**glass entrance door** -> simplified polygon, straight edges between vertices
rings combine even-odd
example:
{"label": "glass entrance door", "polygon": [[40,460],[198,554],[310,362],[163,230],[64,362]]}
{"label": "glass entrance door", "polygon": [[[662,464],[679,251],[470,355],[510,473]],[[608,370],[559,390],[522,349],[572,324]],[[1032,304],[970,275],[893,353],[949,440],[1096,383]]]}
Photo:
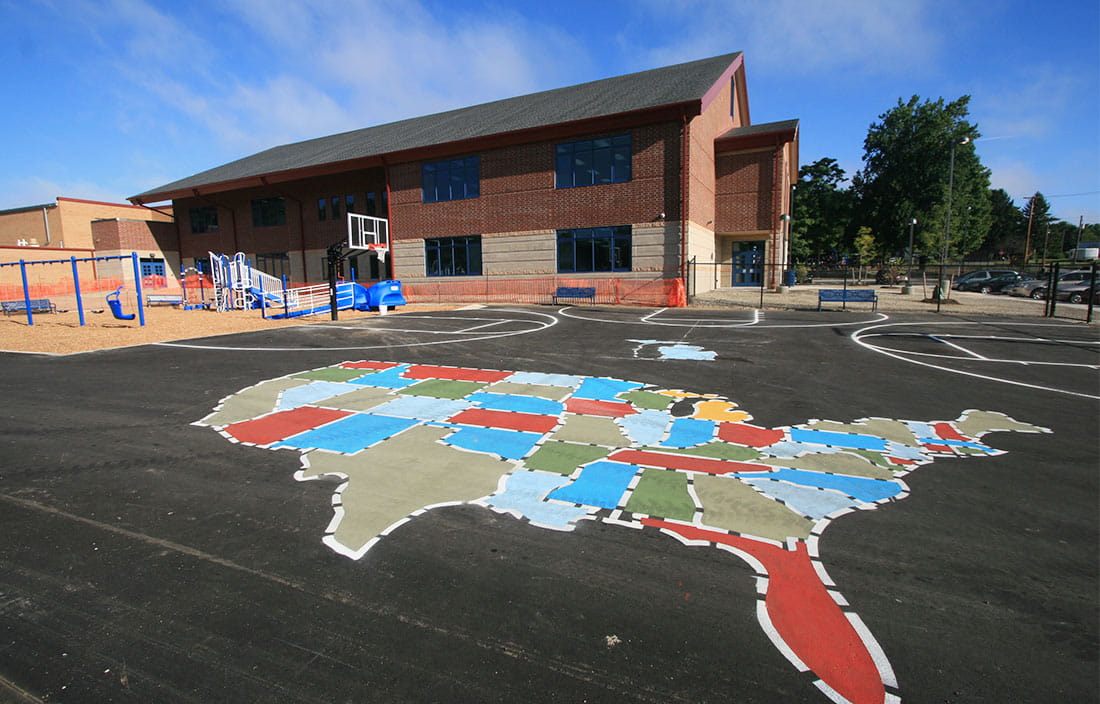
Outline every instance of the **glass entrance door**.
{"label": "glass entrance door", "polygon": [[735,243],[732,258],[732,275],[731,286],[761,286],[763,271],[763,243]]}

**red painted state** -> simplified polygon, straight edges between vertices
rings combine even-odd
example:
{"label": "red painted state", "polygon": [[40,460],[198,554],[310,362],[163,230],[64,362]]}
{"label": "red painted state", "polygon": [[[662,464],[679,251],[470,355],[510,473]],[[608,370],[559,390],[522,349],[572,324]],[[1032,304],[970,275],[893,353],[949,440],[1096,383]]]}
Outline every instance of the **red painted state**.
{"label": "red painted state", "polygon": [[953,452],[953,450],[950,446],[935,444],[925,444],[925,448],[932,451],[939,452]]}
{"label": "red painted state", "polygon": [[913,460],[912,460],[890,456],[888,459],[893,463],[899,465],[906,465],[904,466],[913,465],[917,463]]}
{"label": "red painted state", "polygon": [[970,439],[962,435],[948,423],[935,423],[933,427],[938,437],[945,440],[965,441],[969,441]]}
{"label": "red painted state", "polygon": [[636,450],[621,450],[612,454],[608,459],[615,461],[645,466],[696,472],[718,475],[736,472],[769,472],[775,469],[769,466],[692,456]]}
{"label": "red painted state", "polygon": [[345,362],[339,365],[341,368],[356,369],[366,369],[383,370],[392,368],[398,366],[398,363],[367,361],[359,361],[357,362]]}
{"label": "red painted state", "polygon": [[541,433],[546,433],[554,429],[558,423],[558,417],[526,413],[473,408],[465,410],[450,418],[448,422],[494,428]]}
{"label": "red painted state", "polygon": [[565,407],[566,411],[578,414],[609,417],[622,417],[635,414],[637,410],[629,404],[620,402],[570,398],[566,402]]}
{"label": "red painted state", "polygon": [[226,432],[239,441],[261,445],[268,445],[352,414],[348,411],[308,406],[291,409],[255,419],[232,424],[225,428]]}
{"label": "red painted state", "polygon": [[484,382],[495,382],[511,376],[513,372],[498,371],[462,368],[421,365],[413,365],[402,374],[402,378],[413,379],[443,379],[459,381]]}
{"label": "red painted state", "polygon": [[762,564],[768,576],[765,604],[769,619],[782,642],[822,681],[853,704],[881,704],[885,699],[885,685],[865,643],[822,583],[810,559],[805,543],[799,541],[794,551],[734,535],[644,517],[642,524],[665,529],[689,539],[720,543],[748,553]]}
{"label": "red painted state", "polygon": [[764,447],[783,440],[785,433],[781,430],[768,429],[740,423],[720,423],[718,427],[718,436],[721,440],[735,444],[753,447]]}

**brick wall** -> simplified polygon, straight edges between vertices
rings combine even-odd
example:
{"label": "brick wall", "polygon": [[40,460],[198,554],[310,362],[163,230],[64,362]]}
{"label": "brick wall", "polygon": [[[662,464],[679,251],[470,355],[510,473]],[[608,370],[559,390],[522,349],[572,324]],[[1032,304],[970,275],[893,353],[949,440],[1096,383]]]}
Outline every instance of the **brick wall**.
{"label": "brick wall", "polygon": [[775,226],[775,150],[770,148],[720,154],[716,162],[715,228],[718,233],[725,233],[772,231]]}

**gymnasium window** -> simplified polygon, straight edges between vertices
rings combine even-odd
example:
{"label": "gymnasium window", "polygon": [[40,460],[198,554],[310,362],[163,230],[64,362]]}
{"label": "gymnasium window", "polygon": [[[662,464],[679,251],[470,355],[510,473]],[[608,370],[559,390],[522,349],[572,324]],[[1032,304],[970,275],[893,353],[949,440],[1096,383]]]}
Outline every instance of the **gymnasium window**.
{"label": "gymnasium window", "polygon": [[556,188],[564,188],[612,183],[629,182],[632,178],[632,146],[630,134],[581,141],[557,144],[555,150]]}
{"label": "gymnasium window", "polygon": [[479,197],[480,173],[480,160],[477,155],[464,158],[422,164],[422,201],[426,203]]}
{"label": "gymnasium window", "polygon": [[337,196],[331,196],[330,201],[331,219],[336,220],[340,219],[340,198]]}
{"label": "gymnasium window", "polygon": [[281,226],[286,224],[285,197],[274,197],[255,199],[251,200],[253,227]]}
{"label": "gymnasium window", "polygon": [[631,226],[623,226],[558,230],[557,238],[558,273],[578,273],[624,271],[631,271],[631,257],[632,235]]}
{"label": "gymnasium window", "polygon": [[217,207],[212,205],[193,208],[189,210],[190,229],[192,234],[215,232],[219,232]]}
{"label": "gymnasium window", "polygon": [[375,192],[366,192],[366,210],[365,214],[368,216],[377,216],[377,196]]}
{"label": "gymnasium window", "polygon": [[481,235],[425,239],[426,276],[462,276],[482,274]]}
{"label": "gymnasium window", "polygon": [[345,194],[345,213],[356,213],[356,199],[354,194]]}
{"label": "gymnasium window", "polygon": [[327,198],[320,198],[317,200],[318,216],[318,220],[323,221],[327,219]]}

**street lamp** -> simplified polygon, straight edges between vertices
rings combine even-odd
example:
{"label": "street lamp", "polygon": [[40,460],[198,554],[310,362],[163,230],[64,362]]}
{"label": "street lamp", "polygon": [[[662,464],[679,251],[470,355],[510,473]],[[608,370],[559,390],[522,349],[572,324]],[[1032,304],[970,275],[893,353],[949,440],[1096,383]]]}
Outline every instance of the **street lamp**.
{"label": "street lamp", "polygon": [[907,295],[911,293],[912,283],[911,284],[914,241],[914,228],[918,221],[916,218],[911,218],[909,222],[909,236],[908,259],[908,269],[906,279],[906,283],[902,289],[902,293]]}
{"label": "street lamp", "polygon": [[949,181],[949,188],[947,202],[947,208],[944,239],[941,255],[939,277],[939,294],[937,298],[937,312],[939,312],[942,301],[946,295],[947,289],[945,276],[946,260],[948,255],[950,239],[951,207],[952,200],[955,154],[956,146],[968,144],[971,138],[967,136],[956,142],[952,142],[950,154]]}

